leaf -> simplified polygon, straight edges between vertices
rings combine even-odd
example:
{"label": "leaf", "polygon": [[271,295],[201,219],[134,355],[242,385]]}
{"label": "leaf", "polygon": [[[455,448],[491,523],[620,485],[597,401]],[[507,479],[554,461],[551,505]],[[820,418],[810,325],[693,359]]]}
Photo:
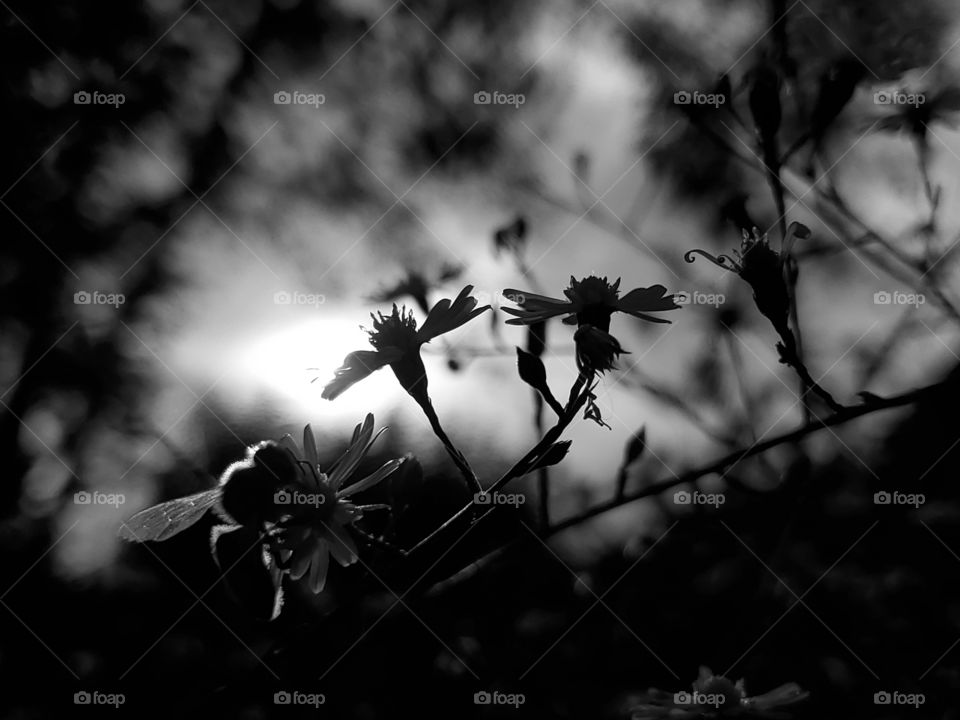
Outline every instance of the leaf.
{"label": "leaf", "polygon": [[531,472],[538,469],[555,465],[562,461],[566,456],[573,442],[567,439],[566,441],[559,441],[555,443],[536,461],[530,466],[527,472]]}
{"label": "leaf", "polygon": [[644,425],[633,435],[626,445],[625,449],[623,467],[628,466],[640,458],[645,450],[646,444],[646,430]]}
{"label": "leaf", "polygon": [[546,371],[543,363],[538,356],[517,347],[517,359],[519,376],[525,382],[540,392],[544,392],[547,388]]}

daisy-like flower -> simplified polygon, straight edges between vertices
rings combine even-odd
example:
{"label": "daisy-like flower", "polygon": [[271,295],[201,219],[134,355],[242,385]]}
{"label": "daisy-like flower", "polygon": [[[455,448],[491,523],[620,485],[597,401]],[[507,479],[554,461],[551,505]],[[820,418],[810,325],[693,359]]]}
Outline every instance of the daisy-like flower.
{"label": "daisy-like flower", "polygon": [[372,351],[359,350],[348,354],[332,380],[323,388],[322,397],[332,401],[350,387],[380,368],[389,365],[405,390],[419,402],[427,400],[427,376],[420,354],[421,346],[439,336],[460,327],[487,310],[490,306],[477,307],[477,299],[469,296],[474,287],[468,284],[454,300],[442,299],[431,309],[424,323],[419,329],[411,311],[393,305],[391,314],[373,316],[373,329],[368,331],[370,344],[376,349]]}
{"label": "daisy-like flower", "polygon": [[384,507],[377,505],[356,505],[351,501],[354,495],[376,485],[397,470],[403,462],[402,458],[391,460],[366,477],[354,481],[353,474],[383,429],[373,434],[374,417],[369,413],[362,424],[356,426],[350,445],[341,458],[326,473],[320,470],[316,444],[310,425],[304,429],[302,450],[289,435],[279,442],[296,459],[301,470],[296,481],[273,496],[282,513],[279,525],[283,529],[270,539],[268,546],[278,566],[287,570],[291,579],[295,581],[307,576],[309,586],[314,593],[320,593],[324,588],[331,555],[342,566],[346,567],[358,561],[358,553],[351,526],[363,517],[363,510]]}
{"label": "daisy-like flower", "polygon": [[735,683],[723,676],[714,675],[708,667],[701,666],[697,680],[692,685],[692,691],[670,693],[655,689],[649,690],[642,703],[632,709],[631,720],[659,720],[664,717],[673,720],[698,720],[703,718],[754,717],[774,719],[790,717],[787,713],[779,712],[778,709],[804,700],[810,694],[795,683],[787,683],[759,696],[747,697],[743,678]]}
{"label": "daisy-like flower", "polygon": [[513,289],[504,289],[503,295],[519,305],[521,309],[503,308],[504,312],[515,317],[506,324],[519,325],[528,325],[557,316],[566,315],[563,322],[569,325],[591,325],[605,332],[609,332],[610,318],[614,312],[622,312],[651,322],[670,323],[668,319],[652,316],[647,313],[679,309],[672,295],[667,295],[667,289],[660,285],[635,289],[620,298],[620,278],[612,285],[606,277],[588,276],[579,281],[571,275],[569,287],[563,291],[567,301]]}
{"label": "daisy-like flower", "polygon": [[699,249],[688,251],[683,258],[690,263],[694,262],[696,255],[701,255],[720,267],[736,273],[752,287],[755,304],[762,314],[767,317],[781,336],[790,334],[788,323],[790,300],[785,269],[796,239],[809,237],[810,230],[797,222],[791,224],[780,254],[770,248],[767,236],[754,227],[751,232],[744,231],[740,250],[733,253],[736,258],[723,254],[716,256]]}
{"label": "daisy-like flower", "polygon": [[679,309],[672,295],[668,295],[665,287],[658,285],[633,290],[620,298],[620,278],[612,285],[606,277],[591,276],[578,280],[571,276],[569,287],[563,291],[568,300],[562,300],[512,289],[503,290],[503,295],[519,305],[521,309],[503,308],[504,313],[514,316],[507,324],[529,326],[544,322],[549,318],[565,315],[563,323],[578,326],[575,336],[577,367],[582,373],[604,372],[612,368],[619,355],[627,352],[609,331],[611,318],[614,312],[622,312],[651,322],[666,323],[671,321],[647,313]]}

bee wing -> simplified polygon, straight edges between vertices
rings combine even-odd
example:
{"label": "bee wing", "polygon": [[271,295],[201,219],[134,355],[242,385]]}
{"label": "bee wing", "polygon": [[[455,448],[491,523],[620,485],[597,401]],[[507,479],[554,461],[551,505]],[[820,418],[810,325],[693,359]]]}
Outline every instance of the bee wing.
{"label": "bee wing", "polygon": [[187,529],[201,519],[205,513],[219,501],[221,492],[219,487],[203,492],[162,503],[141,511],[122,524],[118,534],[122,539],[133,542],[162,541],[174,536]]}

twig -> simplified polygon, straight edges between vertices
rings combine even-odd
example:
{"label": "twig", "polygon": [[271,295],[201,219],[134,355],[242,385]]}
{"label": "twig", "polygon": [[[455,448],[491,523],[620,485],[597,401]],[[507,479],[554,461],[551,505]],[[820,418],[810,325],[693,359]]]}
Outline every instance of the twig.
{"label": "twig", "polygon": [[940,392],[946,383],[941,382],[898,395],[886,398],[876,398],[857,406],[848,407],[824,419],[815,419],[796,429],[732,452],[708,464],[674,477],[654,483],[642,489],[626,495],[621,499],[602,502],[577,515],[555,524],[543,536],[552,536],[596,516],[637,500],[659,494],[677,485],[692,482],[706,475],[725,471],[735,466],[744,459],[760,454],[774,447],[801,439],[822,429],[841,424],[875,412],[910,405]]}
{"label": "twig", "polygon": [[429,399],[415,398],[427,417],[434,432],[441,441],[463,476],[468,486],[472,492],[478,493],[482,492],[482,488],[476,475],[466,458],[456,447],[447,435],[441,425],[438,417]]}

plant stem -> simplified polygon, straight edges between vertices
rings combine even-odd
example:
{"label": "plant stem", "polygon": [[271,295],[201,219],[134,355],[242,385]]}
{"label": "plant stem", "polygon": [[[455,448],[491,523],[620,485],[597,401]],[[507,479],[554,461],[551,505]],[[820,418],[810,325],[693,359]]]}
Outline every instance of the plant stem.
{"label": "plant stem", "polygon": [[[832,411],[839,412],[846,408],[836,401],[830,393],[825,389],[812,377],[799,355],[796,343],[788,328],[780,329],[780,335],[783,342],[778,345],[782,362],[795,370],[802,382],[804,394],[800,397],[802,402],[811,391],[820,396]],[[811,422],[811,416],[805,416],[805,423]]]}
{"label": "plant stem", "polygon": [[[589,398],[592,374],[588,377],[581,373],[571,389],[571,398],[562,417],[543,436],[540,441],[497,480],[485,493],[490,494],[498,491],[511,480],[524,474],[526,469],[550,449]],[[415,544],[406,554],[413,554],[429,543],[470,512],[477,505],[475,501],[471,501],[424,538]],[[491,511],[488,510],[473,521],[478,521]]]}
{"label": "plant stem", "polygon": [[418,403],[423,410],[428,419],[435,434],[441,441],[463,476],[470,490],[475,493],[482,493],[482,488],[477,477],[466,458],[456,447],[447,435],[442,426],[429,398],[416,398]]}
{"label": "plant stem", "polygon": [[706,475],[731,469],[744,459],[760,454],[774,447],[801,439],[822,429],[841,424],[875,412],[909,405],[940,393],[945,384],[941,382],[899,395],[886,398],[876,398],[857,406],[847,407],[822,420],[815,419],[796,429],[730,453],[713,462],[677,476],[654,483],[640,490],[625,495],[621,498],[600,503],[577,515],[555,524],[543,536],[549,537],[591,518],[633,501],[658,494],[680,484],[692,482]]}

